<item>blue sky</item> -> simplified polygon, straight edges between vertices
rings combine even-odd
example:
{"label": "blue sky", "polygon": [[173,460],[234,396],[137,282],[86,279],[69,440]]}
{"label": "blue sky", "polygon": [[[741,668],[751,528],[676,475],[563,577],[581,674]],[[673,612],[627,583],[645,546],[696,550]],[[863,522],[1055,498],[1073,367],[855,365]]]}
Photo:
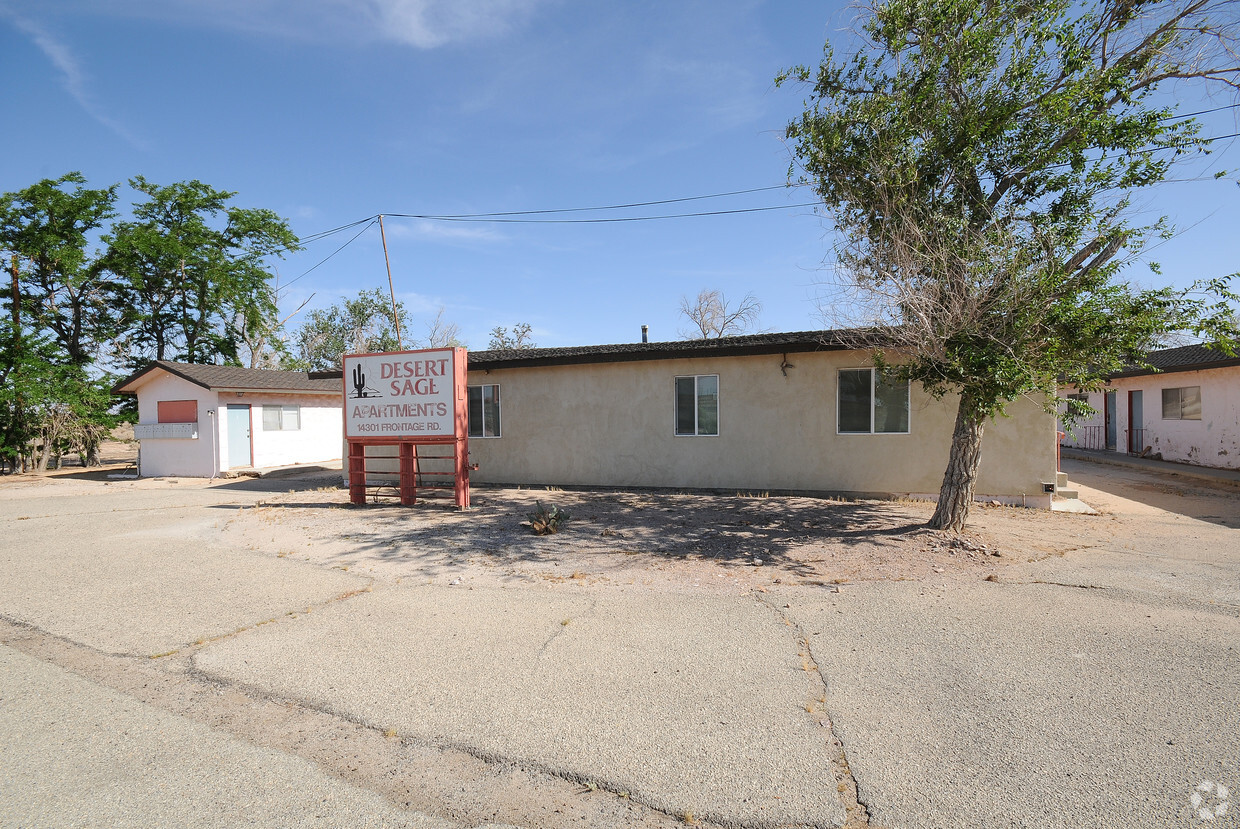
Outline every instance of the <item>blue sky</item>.
{"label": "blue sky", "polygon": [[[782,185],[789,169],[782,127],[802,109],[803,90],[773,87],[772,78],[786,65],[816,62],[827,37],[840,37],[852,14],[841,3],[743,0],[602,3],[544,0],[0,0],[0,97],[6,117],[0,190],[9,191],[77,169],[97,188],[141,174],[160,184],[194,178],[238,193],[235,204],[276,210],[304,237],[379,213],[450,214],[585,207],[678,198]],[[762,329],[787,332],[823,326],[815,300],[832,239],[804,189],[778,190],[585,216],[635,216],[781,206],[769,212],[609,224],[484,224],[385,219],[396,292],[409,308],[417,336],[441,306],[473,348],[485,348],[491,327],[529,321],[540,346],[636,341],[644,322],[655,340],[678,338],[680,298],[708,287],[738,299],[750,291],[763,302]],[[1168,214],[1182,232],[1150,254],[1164,266],[1161,278],[1135,267],[1129,276],[1143,284],[1180,283],[1240,271],[1240,153],[1226,141],[1173,176],[1189,179],[1227,168],[1226,179],[1169,183],[1140,203],[1151,217]],[[323,263],[353,232],[334,235],[279,263],[285,314],[313,295],[309,309],[388,282],[377,227]],[[1238,132],[1235,109],[1206,116],[1206,135]],[[1184,112],[1233,103],[1185,87]]]}

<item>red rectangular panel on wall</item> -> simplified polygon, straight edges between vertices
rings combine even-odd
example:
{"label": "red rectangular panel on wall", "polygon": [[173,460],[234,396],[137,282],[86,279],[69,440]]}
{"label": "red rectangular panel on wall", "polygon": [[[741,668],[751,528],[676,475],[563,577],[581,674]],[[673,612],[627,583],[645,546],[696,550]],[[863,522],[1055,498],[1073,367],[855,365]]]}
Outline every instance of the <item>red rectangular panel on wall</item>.
{"label": "red rectangular panel on wall", "polygon": [[197,410],[198,400],[173,400],[171,401],[157,401],[157,418],[159,423],[198,423],[198,415]]}

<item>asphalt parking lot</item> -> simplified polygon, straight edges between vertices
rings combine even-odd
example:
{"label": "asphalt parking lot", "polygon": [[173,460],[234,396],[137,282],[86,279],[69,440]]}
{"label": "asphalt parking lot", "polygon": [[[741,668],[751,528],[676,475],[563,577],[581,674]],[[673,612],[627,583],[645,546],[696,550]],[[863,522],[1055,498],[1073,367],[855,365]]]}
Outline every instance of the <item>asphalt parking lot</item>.
{"label": "asphalt parking lot", "polygon": [[[1079,542],[1002,567],[826,585],[771,578],[711,591],[692,581],[631,584],[581,571],[558,578],[495,578],[485,562],[431,572],[386,543],[374,555],[406,569],[378,571],[295,556],[264,534],[277,493],[304,512],[319,482],[178,483],[56,480],[0,487],[5,577],[0,593],[0,746],[6,759],[0,801],[2,826],[166,825],[657,826],[1191,826],[1236,819],[1218,786],[1240,788],[1240,550],[1236,490],[1161,473],[1067,461],[1067,472],[1101,516],[1044,515],[1035,529]],[[708,561],[720,582],[736,563]]]}

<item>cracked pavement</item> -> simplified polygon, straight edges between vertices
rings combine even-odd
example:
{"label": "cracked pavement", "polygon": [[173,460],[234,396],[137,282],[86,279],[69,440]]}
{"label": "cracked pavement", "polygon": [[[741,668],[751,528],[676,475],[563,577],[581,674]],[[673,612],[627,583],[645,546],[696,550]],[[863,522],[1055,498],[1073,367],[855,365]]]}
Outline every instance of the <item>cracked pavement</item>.
{"label": "cracked pavement", "polygon": [[848,584],[843,589],[787,585],[737,593],[518,583],[471,586],[369,578],[222,542],[219,524],[268,495],[261,481],[222,486],[139,484],[92,488],[0,487],[0,529],[11,542],[0,556],[0,754],[0,826],[168,825],[651,826],[1080,826],[1123,827],[1194,825],[1190,794],[1205,779],[1240,789],[1240,545],[1226,515],[1237,491],[1202,492],[1141,474],[1067,462],[1069,474],[1104,516],[1047,516],[1055,532],[1085,531],[1139,512],[1150,528],[1139,539],[1084,545],[1059,557],[1013,565],[989,581],[961,576]]}

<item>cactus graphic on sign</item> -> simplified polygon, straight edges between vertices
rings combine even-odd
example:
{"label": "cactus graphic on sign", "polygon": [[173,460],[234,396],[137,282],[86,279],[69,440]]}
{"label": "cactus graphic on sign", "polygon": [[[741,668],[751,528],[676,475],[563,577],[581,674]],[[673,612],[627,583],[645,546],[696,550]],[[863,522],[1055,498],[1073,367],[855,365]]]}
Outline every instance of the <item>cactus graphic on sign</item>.
{"label": "cactus graphic on sign", "polygon": [[354,366],[352,374],[353,390],[349,396],[353,399],[371,398],[382,397],[376,389],[366,386],[366,378],[361,365]]}

